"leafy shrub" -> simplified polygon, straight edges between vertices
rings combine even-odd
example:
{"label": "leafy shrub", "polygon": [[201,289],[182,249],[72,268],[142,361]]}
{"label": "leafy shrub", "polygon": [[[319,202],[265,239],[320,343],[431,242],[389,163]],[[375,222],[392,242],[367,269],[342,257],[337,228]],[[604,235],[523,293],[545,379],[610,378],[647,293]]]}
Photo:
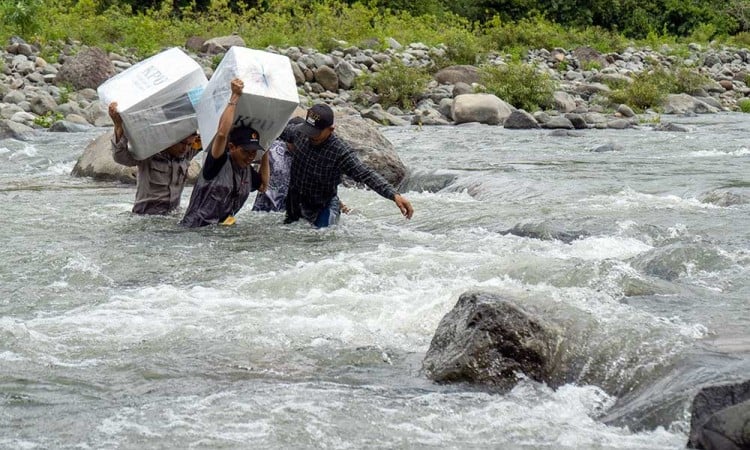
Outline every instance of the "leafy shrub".
{"label": "leafy shrub", "polygon": [[11,31],[27,37],[41,29],[38,17],[42,14],[43,0],[0,0],[0,17],[5,25],[10,27]]}
{"label": "leafy shrub", "polygon": [[64,119],[63,114],[59,112],[47,111],[44,115],[38,116],[34,118],[33,122],[38,125],[44,128],[48,128],[52,126],[56,122]]}
{"label": "leafy shrub", "polygon": [[585,60],[581,62],[581,69],[584,71],[600,70],[602,69],[602,65],[599,61],[591,59],[592,60]]}
{"label": "leafy shrub", "polygon": [[449,64],[464,64],[471,65],[476,64],[482,52],[478,39],[471,32],[464,30],[455,30],[446,32],[444,43],[447,47],[446,56]]}
{"label": "leafy shrub", "polygon": [[750,46],[750,32],[745,31],[737,34],[731,37],[729,41],[730,44],[735,46],[742,47],[746,47]]}
{"label": "leafy shrub", "polygon": [[366,73],[357,78],[356,83],[357,90],[363,91],[368,89],[377,94],[383,107],[395,106],[405,108],[411,108],[416,104],[431,78],[423,69],[408,66],[396,59],[391,62],[382,66],[380,71],[372,73]]}
{"label": "leafy shrub", "polygon": [[573,48],[585,45],[590,46],[601,52],[620,51],[626,47],[628,43],[624,37],[610,31],[597,27],[573,28],[564,26],[550,21],[541,16],[536,16],[522,19],[517,22],[504,22],[498,15],[483,24],[479,33],[484,47],[489,50],[499,50],[508,51],[507,49],[517,47],[524,50],[540,48],[552,49],[557,47],[566,48]]}
{"label": "leafy shrub", "polygon": [[692,30],[688,39],[693,42],[708,42],[717,35],[717,28],[714,24],[708,23],[698,24]]}
{"label": "leafy shrub", "polygon": [[743,98],[737,102],[737,105],[742,112],[745,113],[750,113],[750,99],[746,98]]}
{"label": "leafy shrub", "polygon": [[487,91],[518,108],[528,111],[533,111],[550,107],[553,102],[553,93],[557,87],[555,82],[547,74],[538,72],[530,65],[519,63],[512,63],[504,66],[485,65],[480,68],[480,78]]}
{"label": "leafy shrub", "polygon": [[632,83],[621,89],[616,89],[609,94],[609,98],[612,103],[625,104],[637,110],[641,111],[653,107],[658,107],[664,99],[666,95],[676,90],[676,80],[675,76],[663,69],[658,69],[647,72],[642,72],[635,75]]}
{"label": "leafy shrub", "polygon": [[59,95],[58,104],[62,104],[66,103],[70,101],[70,94],[75,91],[74,87],[69,82],[65,82],[62,86],[59,87]]}
{"label": "leafy shrub", "polygon": [[705,86],[710,80],[707,76],[698,72],[682,67],[677,70],[675,74],[675,84],[673,92],[676,93],[685,93],[692,94]]}
{"label": "leafy shrub", "polygon": [[222,54],[218,54],[213,56],[211,60],[211,66],[212,70],[216,70],[219,65],[223,59],[224,55],[223,52]]}

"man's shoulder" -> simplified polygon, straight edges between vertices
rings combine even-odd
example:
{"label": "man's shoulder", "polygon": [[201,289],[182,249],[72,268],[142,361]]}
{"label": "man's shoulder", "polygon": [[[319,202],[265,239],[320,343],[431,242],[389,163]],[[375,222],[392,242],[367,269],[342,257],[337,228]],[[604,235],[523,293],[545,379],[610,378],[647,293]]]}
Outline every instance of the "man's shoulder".
{"label": "man's shoulder", "polygon": [[332,134],[327,141],[326,145],[337,150],[341,152],[353,152],[354,150],[349,143],[348,143],[335,134]]}

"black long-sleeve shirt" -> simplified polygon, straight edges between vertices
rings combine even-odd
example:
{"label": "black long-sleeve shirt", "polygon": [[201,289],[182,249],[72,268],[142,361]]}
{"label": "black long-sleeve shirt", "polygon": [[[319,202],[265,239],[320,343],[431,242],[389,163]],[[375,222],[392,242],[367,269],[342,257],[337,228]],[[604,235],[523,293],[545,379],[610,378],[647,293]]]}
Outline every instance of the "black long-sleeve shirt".
{"label": "black long-sleeve shirt", "polygon": [[342,174],[346,174],[354,180],[363,183],[385,198],[393,200],[397,192],[382,176],[361,162],[351,147],[346,143],[333,134],[325,141],[319,145],[315,145],[303,134],[299,130],[299,125],[292,124],[287,126],[279,138],[293,145],[294,147],[289,190],[297,192],[305,203],[322,207],[337,194],[337,186],[341,183]]}

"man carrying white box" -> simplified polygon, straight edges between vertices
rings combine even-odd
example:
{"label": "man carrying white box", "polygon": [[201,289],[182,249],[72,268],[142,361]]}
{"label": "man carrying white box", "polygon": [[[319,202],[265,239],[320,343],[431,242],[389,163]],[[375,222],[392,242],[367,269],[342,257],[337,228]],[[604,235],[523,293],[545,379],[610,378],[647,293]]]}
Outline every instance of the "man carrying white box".
{"label": "man carrying white box", "polygon": [[[260,135],[255,129],[243,125],[233,128],[237,103],[243,92],[244,82],[238,78],[230,82],[231,95],[220,117],[218,126],[200,176],[193,190],[188,208],[180,224],[192,228],[214,224],[231,225],[235,223],[235,216],[245,203],[251,192],[257,190],[264,192],[268,184],[269,174],[269,166],[268,153],[264,151],[260,143]],[[260,174],[250,165],[257,157],[258,153],[262,153]]]}
{"label": "man carrying white box", "polygon": [[290,60],[285,56],[248,48],[233,46],[224,56],[205,88],[196,107],[198,126],[204,146],[208,151],[211,147],[222,113],[230,95],[228,88],[232,79],[241,79],[245,90],[235,105],[234,118],[238,123],[251,127],[258,132],[262,149],[268,150],[273,142],[279,135],[299,103],[299,97]]}
{"label": "man carrying white box", "polygon": [[201,151],[201,142],[196,132],[164,150],[145,159],[139,160],[132,155],[124,130],[122,117],[117,111],[117,102],[112,102],[108,107],[109,114],[114,124],[114,133],[111,141],[112,155],[115,162],[130,167],[137,166],[136,195],[132,213],[150,215],[167,214],[175,210],[179,207],[181,196],[186,183],[190,164],[195,155]]}
{"label": "man carrying white box", "polygon": [[187,177],[191,160],[202,148],[196,132],[198,124],[194,107],[208,81],[200,65],[178,48],[171,48],[138,63],[108,80],[97,89],[100,100],[108,106],[109,114],[115,126],[112,148],[113,159],[119,164],[138,167],[135,201],[132,212],[139,214],[166,214],[178,208]]}
{"label": "man carrying white box", "polygon": [[97,90],[101,102],[108,106],[113,102],[117,102],[117,111],[129,142],[128,149],[135,160],[144,160],[168,148],[195,133],[198,127],[195,107],[208,81],[200,65],[178,48],[173,48],[153,56],[134,65],[103,83]]}

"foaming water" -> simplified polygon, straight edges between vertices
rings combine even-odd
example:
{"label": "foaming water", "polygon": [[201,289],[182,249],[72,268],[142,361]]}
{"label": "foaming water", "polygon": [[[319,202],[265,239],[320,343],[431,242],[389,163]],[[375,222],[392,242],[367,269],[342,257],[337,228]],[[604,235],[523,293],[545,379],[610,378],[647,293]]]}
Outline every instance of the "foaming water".
{"label": "foaming water", "polygon": [[[514,131],[478,125],[384,129],[414,174],[404,185],[417,213],[406,222],[393,204],[366,190],[341,189],[341,198],[355,210],[335,228],[316,231],[302,224],[282,225],[283,215],[240,211],[235,227],[185,230],[176,225],[181,213],[165,217],[138,217],[130,214],[134,188],[68,176],[83,147],[101,131],[83,134],[43,134],[31,142],[3,141],[0,145],[0,194],[4,207],[0,287],[0,405],[0,447],[247,447],[350,447],[681,448],[686,440],[686,400],[700,383],[730,379],[746,372],[747,296],[750,292],[750,214],[741,196],[748,168],[741,116],[685,119],[691,133],[667,133],[648,130],[589,130],[576,137],[555,137],[544,131]],[[509,393],[494,393],[466,385],[446,386],[430,383],[421,371],[421,360],[440,321],[463,291],[485,289],[513,299],[563,328],[570,356],[561,388],[553,389],[525,379]],[[700,350],[709,340],[734,350],[727,358],[708,357]],[[623,150],[604,154],[590,150],[606,143],[619,143]]]}
{"label": "foaming water", "polygon": [[697,151],[691,152],[689,156],[699,158],[704,157],[708,158],[721,157],[741,157],[750,156],[750,149],[743,147],[735,151],[720,150],[716,149],[710,150]]}

